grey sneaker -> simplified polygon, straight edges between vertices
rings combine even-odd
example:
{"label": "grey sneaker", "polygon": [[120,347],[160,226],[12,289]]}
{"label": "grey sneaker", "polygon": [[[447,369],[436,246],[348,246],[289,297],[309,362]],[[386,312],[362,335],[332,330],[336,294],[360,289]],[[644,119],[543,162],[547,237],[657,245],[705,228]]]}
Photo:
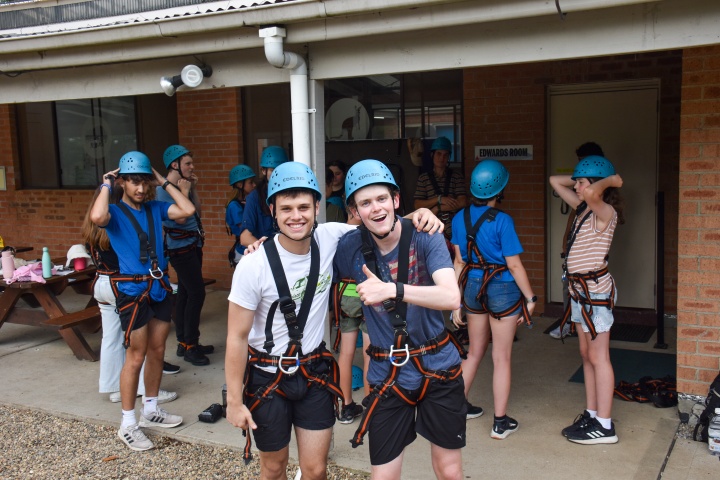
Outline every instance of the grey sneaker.
{"label": "grey sneaker", "polygon": [[560,330],[560,326],[557,327],[549,333],[550,336],[555,339],[559,339],[564,338],[569,336],[570,334],[571,325],[568,321],[564,326],[562,330],[562,335]]}
{"label": "grey sneaker", "polygon": [[154,448],[154,444],[150,441],[140,429],[138,424],[134,424],[126,428],[120,427],[118,431],[118,436],[131,450],[138,451],[145,451]]}
{"label": "grey sneaker", "polygon": [[180,425],[183,421],[182,417],[177,415],[173,415],[158,407],[156,412],[146,415],[144,413],[140,415],[139,425],[142,427],[152,427],[171,428]]}
{"label": "grey sneaker", "polygon": [[[167,403],[177,399],[178,396],[176,392],[172,392],[160,389],[158,393],[158,399],[157,403],[160,404]],[[143,396],[143,404],[145,401],[145,396]]]}

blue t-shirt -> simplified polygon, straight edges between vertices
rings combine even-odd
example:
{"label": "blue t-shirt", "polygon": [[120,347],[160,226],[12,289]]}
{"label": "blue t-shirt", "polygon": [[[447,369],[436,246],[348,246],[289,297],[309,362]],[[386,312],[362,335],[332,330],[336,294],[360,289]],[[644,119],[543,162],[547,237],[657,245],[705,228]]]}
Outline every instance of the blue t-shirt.
{"label": "blue t-shirt", "polygon": [[[480,227],[475,239],[479,249],[486,262],[506,265],[505,257],[522,254],[523,250],[515,230],[512,217],[499,210],[493,222],[485,221]],[[463,261],[468,262],[466,230],[464,219],[464,209],[456,214],[452,221],[452,243],[459,246]],[[471,223],[474,224],[489,207],[470,205],[470,211]],[[507,282],[515,280],[508,270],[493,278],[494,280]],[[483,277],[483,271],[479,269],[472,269],[467,275],[472,278],[479,278]],[[478,260],[472,253],[474,263]]]}
{"label": "blue t-shirt", "polygon": [[[167,248],[171,250],[180,248],[197,243],[200,248],[203,244],[203,239],[199,236],[192,236],[181,239],[174,239],[169,233],[165,239]],[[162,225],[167,228],[185,230],[193,232],[198,232],[199,228],[196,214],[186,218],[185,223],[178,223],[172,220],[164,220]],[[174,204],[176,203],[168,192],[159,185],[156,189],[156,199],[159,201]]]}
{"label": "blue t-shirt", "polygon": [[[113,249],[117,254],[119,262],[120,273],[128,275],[150,275],[151,262],[149,258],[144,264],[140,260],[140,245],[138,234],[130,221],[117,205],[111,204],[109,208],[111,218],[107,226],[105,227]],[[144,205],[150,206],[154,222],[155,234],[155,248],[159,268],[164,271],[167,267],[167,261],[164,255],[163,248],[162,221],[168,219],[168,210],[172,204],[159,201],[151,201],[145,203],[139,211],[127,206],[144,232],[149,232],[148,221]],[[118,282],[118,289],[127,295],[137,296],[143,293],[147,287],[147,282]],[[162,301],[167,293],[158,281],[153,283],[149,296],[155,301]],[[167,275],[164,280],[169,284]]]}
{"label": "blue t-shirt", "polygon": [[[243,219],[244,204],[236,199],[232,199],[226,207],[226,213],[225,220],[229,228],[232,235],[239,237],[244,229],[241,224]],[[243,254],[246,248],[238,243],[235,250],[240,254]]]}
{"label": "blue t-shirt", "polygon": [[[408,284],[425,286],[433,285],[432,274],[441,268],[452,268],[452,264],[443,234],[429,235],[423,232],[418,234],[414,229],[410,246]],[[339,243],[334,263],[339,278],[354,278],[358,284],[367,279],[361,268],[366,263],[361,252],[362,237],[359,229],[343,235]],[[443,312],[407,303],[407,327],[412,343],[417,346],[443,333],[445,328]],[[372,345],[387,349],[394,344],[394,331],[388,314],[381,303],[362,307]],[[448,369],[461,363],[461,359],[457,350],[452,343],[436,354],[423,356],[422,360],[426,369],[437,370]],[[396,281],[398,264],[399,244],[393,251],[382,257],[376,248],[377,262],[383,281]],[[400,371],[398,382],[404,389],[419,389],[423,377],[410,361]],[[383,381],[388,375],[391,365],[389,361],[371,361],[367,377],[370,384],[377,384]]]}
{"label": "blue t-shirt", "polygon": [[257,240],[263,236],[269,237],[275,233],[272,217],[263,213],[261,209],[258,191],[257,189],[251,192],[247,197],[245,207],[243,213],[242,230],[246,229],[250,231]]}

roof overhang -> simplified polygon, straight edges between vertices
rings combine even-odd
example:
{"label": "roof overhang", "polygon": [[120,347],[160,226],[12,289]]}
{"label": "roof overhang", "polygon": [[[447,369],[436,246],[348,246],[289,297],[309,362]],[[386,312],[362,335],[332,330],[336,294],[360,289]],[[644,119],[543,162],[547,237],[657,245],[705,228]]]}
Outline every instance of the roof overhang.
{"label": "roof overhang", "polygon": [[0,74],[0,103],[158,93],[160,76],[176,75],[185,64],[203,62],[213,67],[213,76],[197,88],[212,88],[286,82],[288,72],[274,68],[266,62],[257,29],[265,25],[283,25],[287,28],[286,48],[309,56],[310,78],[320,79],[551,60],[681,48],[720,43],[720,2],[709,0],[581,0],[557,2],[565,16],[561,16],[554,1],[529,0],[445,1],[369,0],[300,0],[263,7],[163,18],[154,13],[148,21],[52,33],[38,33],[0,39],[0,72],[21,74],[13,77]]}

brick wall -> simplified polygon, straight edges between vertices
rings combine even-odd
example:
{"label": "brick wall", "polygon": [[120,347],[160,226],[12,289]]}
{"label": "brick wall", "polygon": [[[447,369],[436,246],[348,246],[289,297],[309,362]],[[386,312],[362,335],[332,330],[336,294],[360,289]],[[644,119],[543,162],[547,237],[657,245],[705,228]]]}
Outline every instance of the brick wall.
{"label": "brick wall", "polygon": [[239,163],[243,163],[242,112],[240,89],[228,88],[179,93],[177,98],[179,143],[192,151],[194,155],[196,173],[199,177],[198,190],[202,203],[202,220],[206,235],[206,245],[204,249],[203,276],[218,279],[218,287],[229,288],[232,276],[232,272],[227,261],[227,253],[234,241],[233,237],[228,236],[225,229],[225,207],[233,192],[228,183],[228,176],[230,169]]}
{"label": "brick wall", "polygon": [[86,190],[16,190],[16,173],[20,171],[17,144],[15,109],[13,105],[0,105],[0,164],[6,168],[7,191],[0,193],[0,233],[6,245],[18,246],[23,245],[36,247],[34,251],[21,254],[17,257],[28,259],[40,258],[42,246],[47,246],[53,258],[65,257],[69,246],[81,242],[80,227],[93,193]]}
{"label": "brick wall", "polygon": [[708,385],[717,374],[720,367],[720,322],[718,318],[720,293],[720,82],[720,46],[684,50],[683,58],[683,74],[680,134],[680,170],[678,280],[678,391],[706,395]]}
{"label": "brick wall", "polygon": [[[513,144],[533,144],[535,158],[530,162],[510,162],[506,164],[511,175],[511,183],[503,207],[513,215],[525,252],[522,259],[541,304],[545,301],[546,283],[546,232],[545,191],[547,182],[546,161],[546,85],[652,78],[661,78],[660,142],[659,155],[660,168],[659,189],[666,192],[665,281],[665,304],[667,313],[676,310],[677,281],[677,212],[678,206],[677,165],[681,70],[681,51],[669,51],[643,54],[467,69],[464,73],[464,158],[473,159],[475,145]],[[469,161],[466,165],[466,179],[470,174],[475,162]]]}

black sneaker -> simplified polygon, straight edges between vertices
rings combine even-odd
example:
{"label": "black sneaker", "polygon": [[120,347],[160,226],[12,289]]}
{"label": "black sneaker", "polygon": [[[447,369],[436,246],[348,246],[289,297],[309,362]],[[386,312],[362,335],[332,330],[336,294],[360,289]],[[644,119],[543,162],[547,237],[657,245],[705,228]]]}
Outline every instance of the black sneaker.
{"label": "black sneaker", "polygon": [[208,358],[195,347],[191,347],[186,349],[184,356],[184,360],[191,363],[196,366],[204,366],[210,363]]}
{"label": "black sneaker", "polygon": [[583,428],[586,423],[591,419],[591,415],[585,410],[580,414],[578,415],[573,423],[569,426],[565,428],[561,432],[563,436],[568,437],[568,435],[578,429]]}
{"label": "black sneaker", "polygon": [[467,410],[466,419],[472,419],[481,417],[484,413],[482,408],[478,406],[474,406],[468,402],[467,403]]}
{"label": "black sneaker", "polygon": [[[205,355],[214,353],[214,345],[204,345],[198,344],[195,346],[199,352]],[[184,357],[187,347],[187,345],[183,343],[178,343],[176,354],[179,357]]]}
{"label": "black sneaker", "polygon": [[605,429],[596,418],[592,418],[585,423],[582,427],[573,431],[568,434],[567,439],[572,442],[580,444],[592,445],[597,444],[613,444],[619,442],[614,428],[614,424],[611,424],[611,429]]}
{"label": "black sneaker", "polygon": [[506,415],[502,420],[495,420],[492,428],[490,436],[494,439],[504,439],[511,434],[517,431],[519,425],[517,421]]}
{"label": "black sneaker", "polygon": [[339,422],[343,424],[349,424],[353,423],[354,419],[362,415],[364,410],[362,406],[352,402],[342,408],[341,414],[339,418]]}
{"label": "black sneaker", "polygon": [[163,374],[167,374],[169,375],[176,374],[180,371],[180,367],[178,365],[174,365],[164,361],[163,366]]}

